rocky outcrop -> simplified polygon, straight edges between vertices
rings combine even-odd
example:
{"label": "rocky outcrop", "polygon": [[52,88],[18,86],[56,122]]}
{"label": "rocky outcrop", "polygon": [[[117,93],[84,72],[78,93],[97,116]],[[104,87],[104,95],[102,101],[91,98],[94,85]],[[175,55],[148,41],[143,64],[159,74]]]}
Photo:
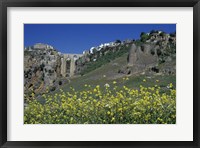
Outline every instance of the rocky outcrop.
{"label": "rocky outcrop", "polygon": [[[149,34],[149,38],[150,39],[145,42],[139,44],[141,45],[136,45],[136,42],[132,44],[131,49],[130,47],[129,53],[127,59],[127,65],[122,67],[118,72],[118,73],[127,74],[134,74],[142,72],[148,69],[152,72],[157,72],[155,73],[161,72],[167,74],[175,74],[176,72],[175,63],[170,66],[174,68],[169,68],[170,63],[176,59],[176,36],[175,38],[174,34],[172,38],[169,34],[164,34],[161,32],[155,32],[151,34]],[[159,65],[161,64],[164,66],[158,68],[158,64]]]}
{"label": "rocky outcrop", "polygon": [[154,45],[150,44],[144,44],[140,46],[137,46],[134,44],[133,43],[129,51],[128,60],[128,66],[131,66],[135,65],[143,67],[150,65],[155,65],[153,64],[157,63],[158,59],[156,52],[156,47]]}
{"label": "rocky outcrop", "polygon": [[153,67],[158,65],[158,57],[156,53],[155,46],[151,44],[144,44],[141,46],[137,46],[133,43],[129,51],[128,57],[127,60],[127,66],[124,66],[121,70],[120,68],[120,73],[128,74],[132,74],[144,71],[145,69],[149,67]]}
{"label": "rocky outcrop", "polygon": [[44,44],[38,43],[40,44],[35,44],[34,46],[28,47],[24,49],[24,90],[25,96],[26,94],[28,98],[34,94],[41,94],[47,91],[47,90],[52,91],[54,91],[59,85],[63,84],[62,79],[65,77],[70,77],[74,76],[75,68],[75,62],[78,58],[82,56],[81,54],[62,54],[60,53],[50,45]]}
{"label": "rocky outcrop", "polygon": [[46,91],[47,86],[48,87],[53,87],[54,84],[57,79],[57,78],[61,76],[61,67],[60,69],[61,61],[61,54],[56,51],[53,47],[45,44],[37,44],[31,47],[25,48],[24,53],[24,88],[25,94],[30,95],[33,93],[40,93]]}

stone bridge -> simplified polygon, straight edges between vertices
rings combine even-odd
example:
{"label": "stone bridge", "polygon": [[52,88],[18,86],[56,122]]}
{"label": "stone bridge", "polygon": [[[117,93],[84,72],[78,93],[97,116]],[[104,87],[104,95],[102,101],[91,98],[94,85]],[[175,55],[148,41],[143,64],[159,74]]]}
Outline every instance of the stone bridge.
{"label": "stone bridge", "polygon": [[63,56],[61,59],[61,75],[64,77],[70,77],[74,76],[74,74],[76,67],[75,62],[78,58],[84,56],[81,54],[62,54]]}

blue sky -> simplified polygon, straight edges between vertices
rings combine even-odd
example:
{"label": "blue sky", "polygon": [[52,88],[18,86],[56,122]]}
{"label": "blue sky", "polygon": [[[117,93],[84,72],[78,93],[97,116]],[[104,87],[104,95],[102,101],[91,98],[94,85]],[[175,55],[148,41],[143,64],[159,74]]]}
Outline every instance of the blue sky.
{"label": "blue sky", "polygon": [[176,24],[24,24],[24,45],[25,47],[33,45],[36,43],[43,43],[51,45],[59,51],[63,53],[81,53],[85,50],[87,50],[94,46],[98,46],[102,43],[112,42],[118,39],[122,41],[128,39],[138,39],[141,32],[149,32],[152,30],[160,30],[169,33],[176,31]]}

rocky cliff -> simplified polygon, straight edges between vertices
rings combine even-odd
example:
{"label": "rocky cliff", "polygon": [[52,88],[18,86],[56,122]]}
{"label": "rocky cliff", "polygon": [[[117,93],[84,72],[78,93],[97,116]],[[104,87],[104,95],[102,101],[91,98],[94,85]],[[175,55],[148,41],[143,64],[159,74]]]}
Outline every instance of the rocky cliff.
{"label": "rocky cliff", "polygon": [[126,64],[121,65],[117,72],[112,73],[112,78],[119,77],[125,75],[132,75],[144,72],[154,73],[175,74],[176,72],[176,34],[167,34],[163,32],[159,31],[153,31],[149,33],[141,33],[140,40],[127,40],[123,41],[117,40],[113,42],[109,43],[105,43],[87,50],[82,53],[84,54],[66,54],[60,53],[53,47],[49,45],[39,43],[24,49],[24,89],[25,99],[28,98],[29,99],[36,95],[41,95],[49,91],[53,91],[59,88],[60,85],[67,84],[69,83],[71,77],[77,76],[84,75],[98,68],[113,62],[113,60],[123,56],[123,55],[128,54],[127,60]]}
{"label": "rocky cliff", "polygon": [[57,81],[60,76],[61,78],[61,67],[60,69],[62,55],[58,52],[51,46],[44,44],[36,44],[36,45],[29,47],[25,48],[24,51],[24,93],[29,96],[28,97],[34,94],[39,94],[45,92],[47,87],[50,89],[55,89],[54,85],[57,85],[54,83],[60,83]]}

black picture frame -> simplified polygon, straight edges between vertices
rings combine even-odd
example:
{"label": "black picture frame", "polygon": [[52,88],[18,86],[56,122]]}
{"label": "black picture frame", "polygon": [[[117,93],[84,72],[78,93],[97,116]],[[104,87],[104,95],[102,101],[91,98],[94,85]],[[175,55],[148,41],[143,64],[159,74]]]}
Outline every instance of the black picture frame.
{"label": "black picture frame", "polygon": [[[31,0],[0,0],[0,7],[1,16],[0,30],[1,34],[0,39],[0,146],[3,148],[8,148],[35,147],[143,147],[141,148],[150,147],[170,147],[168,148],[178,147],[191,148],[200,147],[200,127],[199,129],[200,121],[200,103],[199,99],[200,95],[199,86],[200,82],[199,78],[200,70],[199,66],[200,66],[200,8],[200,0],[94,0]],[[68,141],[64,142],[52,141],[7,141],[7,8],[9,7],[193,7],[193,71],[193,97],[194,95],[193,102],[193,141],[135,141],[87,141],[83,142],[79,141]]]}

